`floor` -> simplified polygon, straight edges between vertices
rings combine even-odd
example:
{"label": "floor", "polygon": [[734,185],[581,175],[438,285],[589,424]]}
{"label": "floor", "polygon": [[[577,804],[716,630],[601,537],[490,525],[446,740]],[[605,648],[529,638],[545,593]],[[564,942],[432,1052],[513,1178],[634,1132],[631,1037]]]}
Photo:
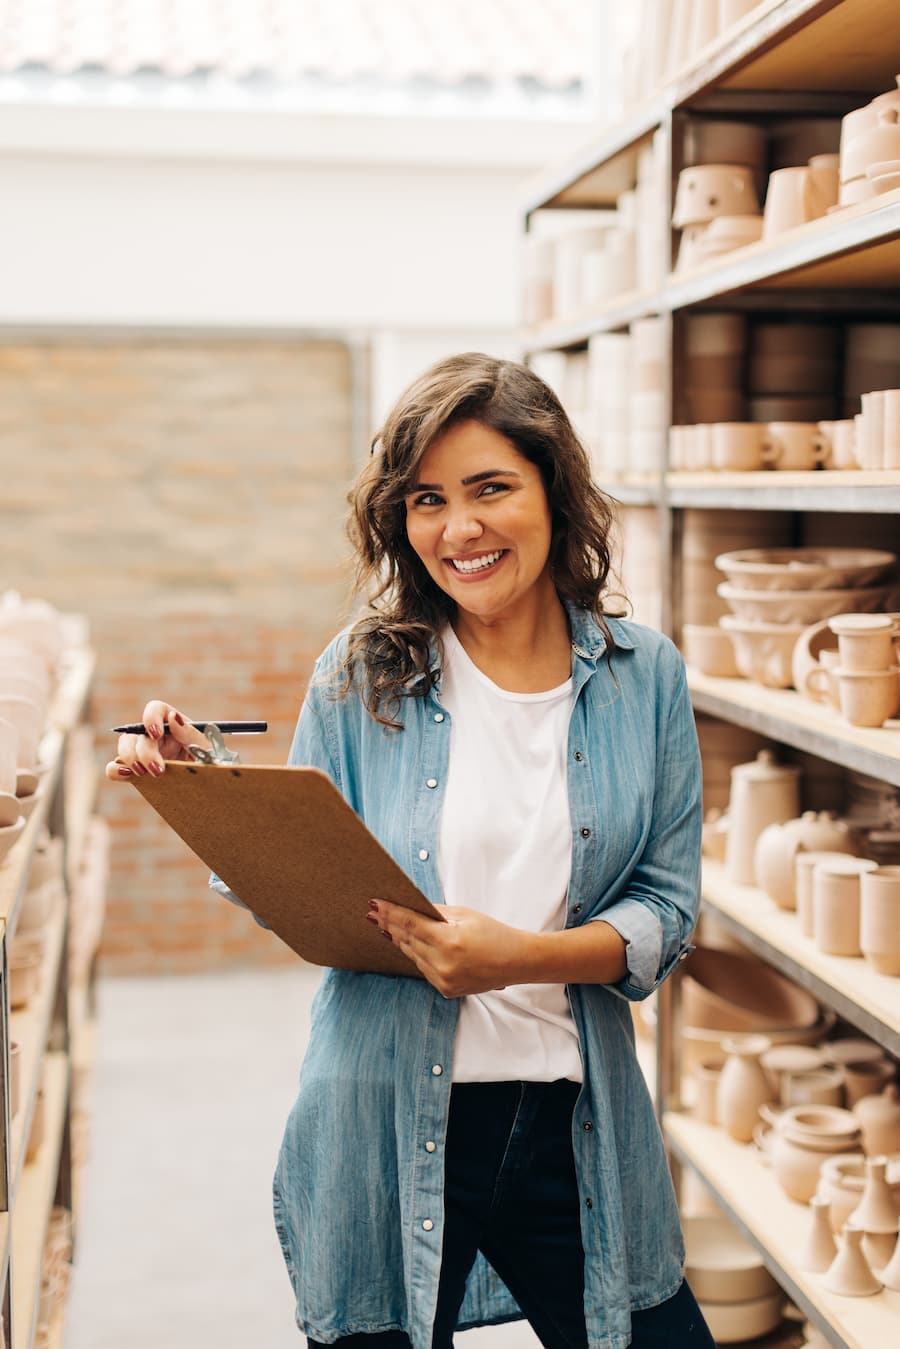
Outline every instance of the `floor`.
{"label": "floor", "polygon": [[[66,1322],[64,1349],[287,1349],[306,1349],[294,1324],[292,1297],[271,1221],[270,1186],[283,1120],[291,1104],[318,973],[302,967],[296,971],[245,972],[193,977],[104,980],[99,989],[98,1059],[92,1097],[90,1148],[79,1214],[78,1248]],[[536,1349],[538,1341],[526,1325],[515,1324],[457,1335],[458,1349]]]}

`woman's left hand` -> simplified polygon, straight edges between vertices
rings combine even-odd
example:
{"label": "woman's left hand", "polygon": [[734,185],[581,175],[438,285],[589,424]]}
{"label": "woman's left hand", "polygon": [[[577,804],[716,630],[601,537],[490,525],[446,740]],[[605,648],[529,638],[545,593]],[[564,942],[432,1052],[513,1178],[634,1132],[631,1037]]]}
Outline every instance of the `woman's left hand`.
{"label": "woman's left hand", "polygon": [[438,921],[382,899],[371,900],[369,916],[417,966],[427,980],[446,998],[460,997],[503,988],[509,983],[520,982],[514,974],[530,934],[502,923],[475,910],[458,906],[443,906],[440,911],[446,921]]}

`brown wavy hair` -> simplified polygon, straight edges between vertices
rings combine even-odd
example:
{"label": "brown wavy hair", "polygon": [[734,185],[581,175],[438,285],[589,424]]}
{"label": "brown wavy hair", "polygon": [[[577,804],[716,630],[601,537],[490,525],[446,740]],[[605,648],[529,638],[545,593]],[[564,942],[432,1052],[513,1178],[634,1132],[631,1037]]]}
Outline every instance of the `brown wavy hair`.
{"label": "brown wavy hair", "polygon": [[541,473],[549,503],[551,519],[550,572],[560,597],[592,613],[603,628],[610,656],[615,644],[603,616],[603,600],[611,567],[609,536],[614,520],[612,502],[593,483],[587,455],[555,393],[527,366],[479,353],[464,353],[436,362],[405,390],[372,441],[372,453],[350,493],[349,536],[356,552],[358,589],[369,596],[367,613],[350,628],[339,696],[343,696],[360,676],[365,707],[377,722],[393,729],[403,729],[399,716],[402,698],[425,696],[436,683],[430,660],[436,635],[454,613],[455,602],[435,584],[407,539],[405,503],[424,453],[452,425],[472,419],[506,437]]}

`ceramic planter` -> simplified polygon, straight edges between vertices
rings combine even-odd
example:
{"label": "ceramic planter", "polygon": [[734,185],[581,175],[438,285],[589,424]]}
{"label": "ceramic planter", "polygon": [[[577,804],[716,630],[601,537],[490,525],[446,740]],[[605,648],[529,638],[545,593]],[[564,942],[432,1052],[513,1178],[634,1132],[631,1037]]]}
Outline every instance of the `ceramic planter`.
{"label": "ceramic planter", "polygon": [[827,954],[841,956],[861,956],[860,939],[860,879],[862,872],[877,869],[877,863],[863,858],[843,857],[820,862],[813,870],[813,915],[814,939],[818,948]]}
{"label": "ceramic planter", "polygon": [[878,973],[891,976],[900,976],[900,866],[884,866],[864,874],[860,881],[860,946],[866,959]]}

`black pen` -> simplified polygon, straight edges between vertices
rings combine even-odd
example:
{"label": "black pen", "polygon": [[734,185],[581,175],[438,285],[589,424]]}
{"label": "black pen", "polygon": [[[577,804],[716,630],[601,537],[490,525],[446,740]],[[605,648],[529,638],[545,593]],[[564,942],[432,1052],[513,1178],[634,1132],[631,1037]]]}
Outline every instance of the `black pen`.
{"label": "black pen", "polygon": [[[268,729],[268,723],[264,721],[200,721],[192,723],[193,728],[204,734],[208,725],[215,725],[222,734],[258,734],[265,733]],[[148,735],[147,730],[143,723],[125,725],[112,728],[112,733],[123,734]],[[164,723],[164,733],[169,730],[168,723]]]}

